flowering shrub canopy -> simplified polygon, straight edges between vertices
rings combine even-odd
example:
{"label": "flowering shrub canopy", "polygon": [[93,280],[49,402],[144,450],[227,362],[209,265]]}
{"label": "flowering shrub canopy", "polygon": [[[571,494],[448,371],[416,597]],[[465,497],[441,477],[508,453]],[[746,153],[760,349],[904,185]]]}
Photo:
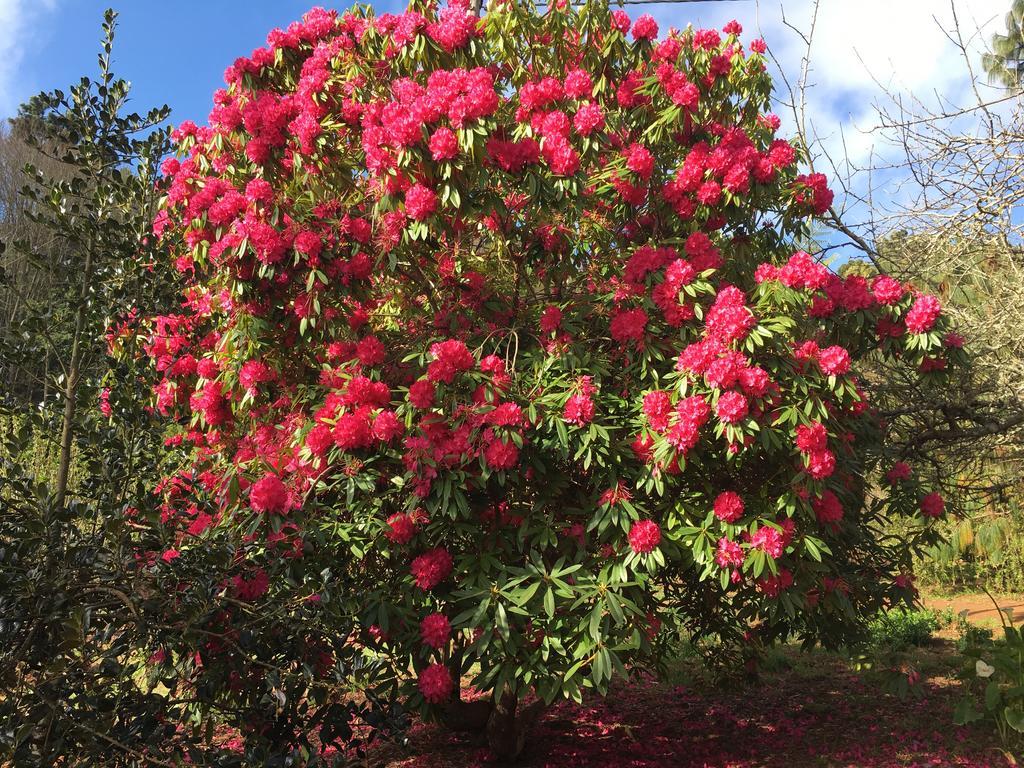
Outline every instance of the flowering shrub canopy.
{"label": "flowering shrub canopy", "polygon": [[[495,2],[480,20],[458,1],[440,10],[417,2],[401,15],[315,10],[230,67],[206,128],[185,123],[176,131],[180,155],[165,164],[170,187],[155,229],[172,250],[186,288],[181,313],[153,319],[147,348],[160,375],[155,404],[182,425],[175,439],[189,459],[167,484],[161,522],[168,552],[149,554],[170,589],[191,590],[175,580],[175,563],[203,538],[222,537],[234,574],[221,588],[241,605],[303,605],[304,614],[353,618],[343,642],[392,660],[413,700],[442,705],[457,691],[457,675],[476,663],[475,684],[486,691],[579,697],[583,686],[604,691],[613,673],[657,656],[679,626],[753,646],[781,635],[838,644],[873,609],[911,595],[910,556],[944,506],[913,468],[893,464],[866,377],[875,358],[898,360],[926,385],[963,356],[936,300],[888,277],[844,279],[792,245],[833,201],[822,175],[801,173],[798,148],[777,133],[762,41],[741,42],[741,27],[661,33],[649,15],[635,20],[596,1],[539,12],[525,3]],[[264,678],[239,657],[206,645],[195,677]],[[895,542],[879,533],[887,519],[910,518],[907,538]],[[215,616],[218,636],[242,632],[230,608]],[[309,642],[310,667],[332,659],[322,643]]]}

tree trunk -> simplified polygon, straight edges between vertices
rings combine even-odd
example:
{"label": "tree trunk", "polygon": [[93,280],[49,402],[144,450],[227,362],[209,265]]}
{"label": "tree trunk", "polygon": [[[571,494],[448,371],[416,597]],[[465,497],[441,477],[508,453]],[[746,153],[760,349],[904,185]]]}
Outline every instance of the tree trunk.
{"label": "tree trunk", "polygon": [[91,279],[93,252],[92,242],[87,247],[78,307],[76,311],[71,353],[64,390],[64,403],[58,472],[56,484],[56,505],[58,510],[63,509],[66,499],[74,431],[74,423],[77,407],[77,395],[82,357],[82,336],[84,331],[89,284]]}
{"label": "tree trunk", "polygon": [[507,762],[515,760],[522,752],[526,744],[526,740],[543,708],[543,701],[539,699],[520,709],[518,697],[514,694],[504,693],[492,711],[487,724],[487,736],[489,749],[500,761]]}

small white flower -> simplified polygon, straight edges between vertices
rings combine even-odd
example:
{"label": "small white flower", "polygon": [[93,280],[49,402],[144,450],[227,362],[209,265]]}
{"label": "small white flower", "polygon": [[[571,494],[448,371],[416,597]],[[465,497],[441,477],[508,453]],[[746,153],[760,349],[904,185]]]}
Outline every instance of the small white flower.
{"label": "small white flower", "polygon": [[976,663],[976,673],[978,677],[985,678],[991,677],[995,671],[995,667],[988,664],[979,658]]}

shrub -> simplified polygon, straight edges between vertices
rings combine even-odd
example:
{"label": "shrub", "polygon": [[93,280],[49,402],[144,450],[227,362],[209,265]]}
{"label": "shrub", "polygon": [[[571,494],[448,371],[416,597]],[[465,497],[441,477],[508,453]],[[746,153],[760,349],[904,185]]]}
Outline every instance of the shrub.
{"label": "shrub", "polygon": [[[166,549],[138,553],[164,589],[190,600],[197,587],[181,575],[196,549],[221,547],[227,578],[207,585],[229,596],[205,631],[236,638],[254,615],[281,615],[292,638],[308,626],[317,639],[290,649],[287,663],[316,669],[317,659],[364,649],[391,666],[397,685],[415,706],[460,721],[459,676],[493,696],[488,728],[493,749],[515,754],[534,707],[518,716],[518,702],[532,692],[543,702],[606,690],[612,676],[655,661],[678,626],[743,647],[790,635],[836,646],[878,609],[911,597],[910,554],[928,542],[945,504],[922,472],[892,461],[886,435],[860,368],[879,355],[902,364],[916,386],[941,386],[944,369],[965,359],[936,299],[889,278],[841,278],[793,244],[833,200],[822,175],[800,173],[798,148],[777,135],[762,41],[741,42],[739,25],[658,36],[655,25],[593,1],[581,7],[494,2],[482,20],[457,2],[441,10],[416,2],[402,15],[314,11],[230,67],[206,128],[184,123],[176,132],[180,156],[166,164],[170,190],[156,227],[185,281],[183,311],[152,319],[146,344],[158,372],[156,407],[180,423],[181,470],[167,480],[158,528]],[[272,689],[272,679],[221,643],[202,646],[189,680],[201,690]],[[913,520],[906,538],[877,534],[893,516]],[[172,655],[186,659],[198,649],[184,643]]]}
{"label": "shrub", "polygon": [[923,646],[931,641],[933,633],[941,628],[939,617],[932,611],[927,609],[915,610],[896,609],[880,613],[869,624],[869,641],[872,646],[894,650],[899,650],[912,646]]}
{"label": "shrub", "polygon": [[955,626],[957,634],[956,647],[958,651],[963,652],[980,649],[991,645],[994,637],[993,629],[978,626],[969,622],[967,618],[967,610],[958,615],[955,621]]}
{"label": "shrub", "polygon": [[965,695],[956,709],[955,720],[959,725],[989,718],[994,722],[1002,742],[1006,746],[1020,744],[1024,728],[1024,669],[1020,660],[1024,657],[1024,641],[1019,628],[1005,612],[999,611],[1004,636],[993,643],[990,630],[987,637],[980,633],[975,634],[974,643],[965,643],[965,664],[961,677],[965,682]]}

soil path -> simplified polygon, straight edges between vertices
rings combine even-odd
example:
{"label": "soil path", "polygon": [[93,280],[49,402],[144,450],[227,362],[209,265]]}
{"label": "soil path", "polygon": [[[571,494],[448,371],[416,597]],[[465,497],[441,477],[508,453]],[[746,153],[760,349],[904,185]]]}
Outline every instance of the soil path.
{"label": "soil path", "polygon": [[[925,595],[923,601],[926,607],[935,610],[952,609],[954,613],[958,614],[965,610],[968,612],[967,617],[972,623],[998,626],[1001,622],[996,609],[991,599],[983,593],[958,595],[951,597],[944,597]],[[1011,595],[993,595],[1001,610],[1009,611],[1015,622],[1024,620],[1024,597]]]}

